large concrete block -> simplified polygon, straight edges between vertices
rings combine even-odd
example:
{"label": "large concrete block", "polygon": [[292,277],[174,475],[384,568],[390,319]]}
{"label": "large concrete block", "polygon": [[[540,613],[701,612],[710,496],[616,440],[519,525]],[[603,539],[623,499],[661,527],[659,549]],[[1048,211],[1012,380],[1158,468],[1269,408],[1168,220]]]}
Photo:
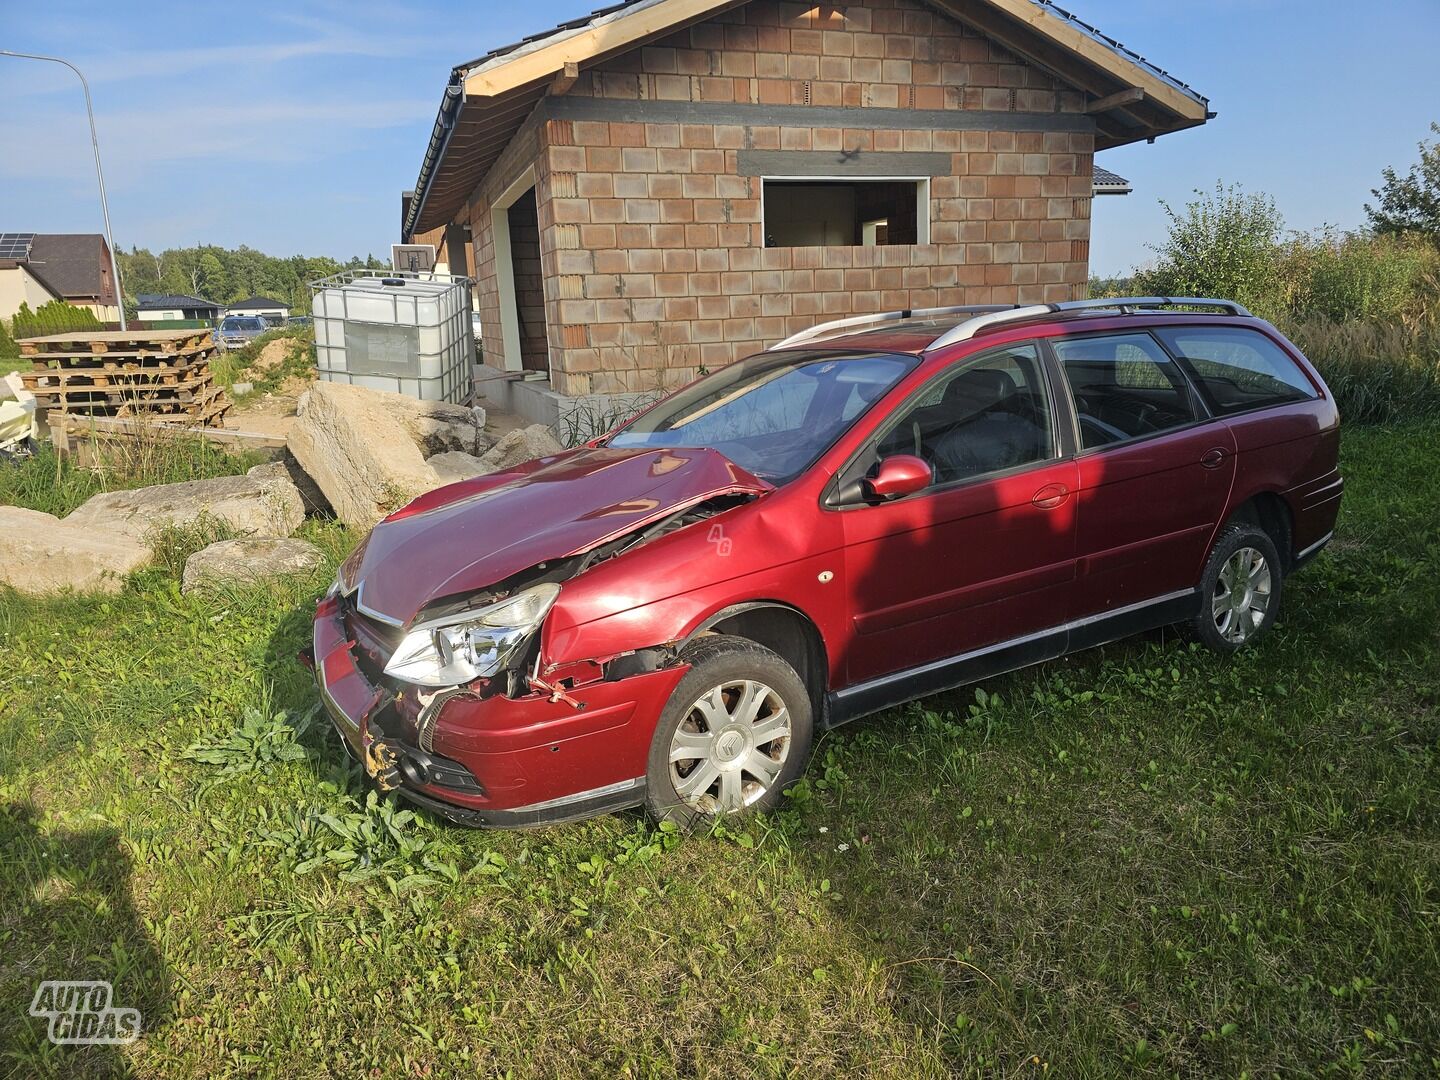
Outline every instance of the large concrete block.
{"label": "large concrete block", "polygon": [[565,449],[545,425],[536,424],[509,432],[480,457],[480,473],[496,472],[533,459],[560,453]]}
{"label": "large concrete block", "polygon": [[[492,444],[484,432],[485,411],[442,403],[420,401],[398,394],[333,383],[318,382],[299,402],[297,420],[288,437],[288,450],[323,493],[338,518],[355,528],[366,529],[422,493],[458,478],[446,466],[452,455],[475,455],[485,452]],[[440,458],[439,471],[427,462],[430,457]]]}
{"label": "large concrete block", "polygon": [[436,486],[436,480],[408,425],[413,418],[408,399],[399,395],[321,381],[300,399],[297,420],[288,437],[288,449],[323,492],[340,520],[353,527],[367,529],[418,495]]}
{"label": "large concrete block", "polygon": [[185,564],[182,579],[182,591],[187,593],[211,584],[251,584],[281,576],[310,573],[324,562],[323,553],[315,545],[296,539],[249,538],[222,541],[208,546],[190,555]]}
{"label": "large concrete block", "polygon": [[42,595],[69,589],[81,592],[94,591],[112,593],[120,591],[125,575],[148,564],[152,555],[148,547],[130,533],[89,525],[77,525],[41,512],[10,506],[0,506],[0,582],[27,594]]}
{"label": "large concrete block", "polygon": [[167,526],[185,526],[205,517],[224,523],[239,534],[278,537],[290,535],[304,520],[304,505],[295,483],[280,469],[248,475],[229,476],[97,494],[64,519],[67,524],[120,531],[141,538],[155,529]]}

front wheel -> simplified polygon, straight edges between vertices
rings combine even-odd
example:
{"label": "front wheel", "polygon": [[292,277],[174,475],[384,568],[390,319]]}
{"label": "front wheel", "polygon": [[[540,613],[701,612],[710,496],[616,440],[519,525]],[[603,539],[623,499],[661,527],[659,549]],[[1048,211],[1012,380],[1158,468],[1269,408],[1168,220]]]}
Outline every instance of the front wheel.
{"label": "front wheel", "polygon": [[1280,606],[1283,573],[1279,553],[1269,535],[1254,525],[1238,523],[1226,527],[1219,535],[1201,578],[1201,609],[1194,622],[1194,635],[1204,644],[1217,652],[1232,653],[1249,644],[1273,624]]}
{"label": "front wheel", "polygon": [[778,654],[748,639],[714,634],[695,641],[683,655],[692,667],[680,682],[662,714],[652,742],[647,769],[647,808],[655,818],[689,826],[708,818],[774,809],[786,788],[804,770],[812,739],[812,698],[794,669]]}

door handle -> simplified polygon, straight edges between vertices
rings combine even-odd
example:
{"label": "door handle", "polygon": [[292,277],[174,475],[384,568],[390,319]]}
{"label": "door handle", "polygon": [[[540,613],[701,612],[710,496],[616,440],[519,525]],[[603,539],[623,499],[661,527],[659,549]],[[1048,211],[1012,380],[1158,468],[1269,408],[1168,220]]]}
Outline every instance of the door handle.
{"label": "door handle", "polygon": [[1204,454],[1200,460],[1200,464],[1204,467],[1210,469],[1218,468],[1224,463],[1226,456],[1226,451],[1222,448],[1217,447],[1209,450]]}
{"label": "door handle", "polygon": [[1070,496],[1070,491],[1065,485],[1058,483],[1051,483],[1040,488],[1032,497],[1032,504],[1038,508],[1048,510],[1059,506]]}

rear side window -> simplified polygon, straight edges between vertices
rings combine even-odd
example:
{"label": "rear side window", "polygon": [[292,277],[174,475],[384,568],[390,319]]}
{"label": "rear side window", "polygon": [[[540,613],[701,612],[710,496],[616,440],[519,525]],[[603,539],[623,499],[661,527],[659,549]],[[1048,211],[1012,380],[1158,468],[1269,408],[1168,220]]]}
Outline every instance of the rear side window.
{"label": "rear side window", "polygon": [[1086,449],[1116,444],[1189,424],[1196,419],[1196,405],[1184,375],[1154,339],[1145,334],[1124,334],[1053,340],[1053,345],[1071,390],[1077,413],[1082,446]]}
{"label": "rear side window", "polygon": [[1181,327],[1157,329],[1156,334],[1191,370],[1202,393],[1214,413],[1222,415],[1278,404],[1314,399],[1318,395],[1310,381],[1284,351],[1266,336],[1256,331],[1242,328]]}

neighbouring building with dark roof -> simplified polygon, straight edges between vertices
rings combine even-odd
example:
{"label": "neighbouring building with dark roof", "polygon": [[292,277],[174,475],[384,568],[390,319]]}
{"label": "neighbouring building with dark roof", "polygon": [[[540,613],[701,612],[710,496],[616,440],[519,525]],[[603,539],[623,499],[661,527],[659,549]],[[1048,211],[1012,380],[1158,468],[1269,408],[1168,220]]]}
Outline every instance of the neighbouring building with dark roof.
{"label": "neighbouring building with dark roof", "polygon": [[195,320],[212,321],[218,318],[222,309],[220,305],[202,298],[180,294],[141,294],[136,297],[137,319],[142,322]]}
{"label": "neighbouring building with dark roof", "polygon": [[103,322],[119,322],[119,313],[108,247],[102,234],[0,233],[0,318],[11,319],[24,302],[33,310],[56,299],[91,310]]}
{"label": "neighbouring building with dark roof", "polygon": [[275,319],[283,319],[288,317],[290,310],[289,306],[277,300],[264,296],[256,295],[225,306],[225,315],[249,315]]}
{"label": "neighbouring building with dark roof", "polygon": [[1092,197],[1129,190],[1124,179],[1095,168],[1094,153],[1203,124],[1213,116],[1204,96],[1047,0],[860,0],[820,5],[771,0],[629,0],[454,68],[413,191],[402,199],[402,240],[436,245],[438,261],[475,279],[490,397],[543,420],[571,396],[666,389],[826,319],[861,313],[953,304],[1058,302],[1084,296],[1087,287]]}

